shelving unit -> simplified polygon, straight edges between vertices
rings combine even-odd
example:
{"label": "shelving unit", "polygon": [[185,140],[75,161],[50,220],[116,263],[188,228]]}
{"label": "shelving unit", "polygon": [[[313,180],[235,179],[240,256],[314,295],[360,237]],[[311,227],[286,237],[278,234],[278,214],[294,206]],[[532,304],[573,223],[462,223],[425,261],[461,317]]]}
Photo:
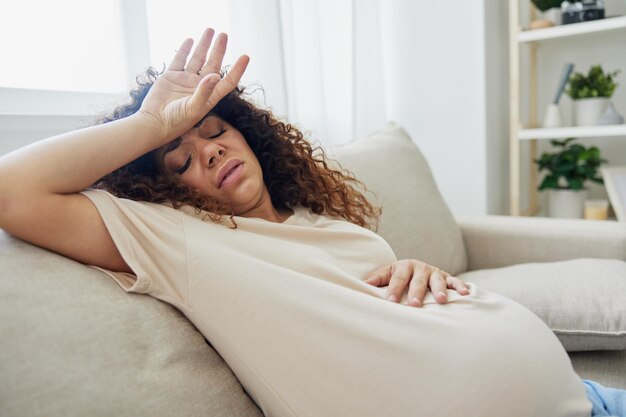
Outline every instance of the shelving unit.
{"label": "shelving unit", "polygon": [[581,138],[585,137],[596,138],[626,136],[626,125],[608,125],[604,126],[578,126],[554,128],[544,128],[522,129],[518,130],[518,140],[545,139],[562,139],[570,137],[574,137]]}
{"label": "shelving unit", "polygon": [[626,30],[626,16],[620,16],[593,21],[574,24],[564,25],[547,28],[523,31],[518,33],[517,40],[520,43],[524,43],[542,41],[547,41],[553,39],[571,37],[581,35],[586,35],[594,33],[599,33],[618,30]]}
{"label": "shelving unit", "polygon": [[[587,138],[626,137],[626,125],[594,126],[550,128],[539,128],[537,107],[537,49],[539,45],[555,41],[565,41],[581,37],[595,37],[610,33],[623,32],[626,36],[626,16],[608,18],[600,20],[533,30],[523,30],[520,21],[520,0],[509,0],[509,33],[510,47],[509,51],[510,71],[510,180],[510,214],[515,216],[524,215],[533,215],[539,211],[536,187],[538,183],[538,173],[532,162],[537,156],[537,140],[562,139],[570,137]],[[529,80],[529,119],[523,124],[520,117],[521,103],[520,54],[521,44],[529,48],[528,68]],[[531,163],[528,194],[528,209],[521,210],[521,175],[520,146],[525,141],[530,144]],[[531,19],[537,15],[533,7],[528,1],[531,11]]]}

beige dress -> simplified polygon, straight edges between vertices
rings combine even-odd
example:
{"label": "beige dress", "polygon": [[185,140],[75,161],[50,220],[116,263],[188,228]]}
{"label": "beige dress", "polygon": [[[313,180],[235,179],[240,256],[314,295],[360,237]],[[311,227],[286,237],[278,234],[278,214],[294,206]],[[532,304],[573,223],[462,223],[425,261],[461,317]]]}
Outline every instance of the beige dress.
{"label": "beige dress", "polygon": [[591,406],[580,378],[573,371],[568,356],[549,328],[534,314],[514,301],[471,285],[471,294],[465,297],[449,289],[449,304],[439,305],[429,293],[422,309],[383,300],[385,288],[377,288],[361,281],[367,273],[397,260],[390,246],[377,234],[348,222],[314,214],[299,206],[283,224],[256,218],[236,217],[238,230],[203,220],[190,209],[175,210],[169,206],[119,199],[104,191],[86,190],[84,194],[95,204],[121,254],[136,275],[107,271],[126,291],[148,294],[180,309],[223,357],[265,416],[330,417],[430,416],[589,417]]}

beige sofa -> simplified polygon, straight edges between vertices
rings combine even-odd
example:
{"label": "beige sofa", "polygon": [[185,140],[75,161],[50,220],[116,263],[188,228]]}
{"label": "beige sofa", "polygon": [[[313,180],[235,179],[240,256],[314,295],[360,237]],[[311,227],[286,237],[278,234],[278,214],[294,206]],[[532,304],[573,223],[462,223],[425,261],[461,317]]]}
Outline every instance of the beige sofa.
{"label": "beige sofa", "polygon": [[[0,230],[0,416],[259,416],[263,415],[246,394],[233,373],[205,339],[177,310],[148,296],[124,293],[110,278],[96,270],[14,238]],[[378,233],[387,239],[400,258],[419,258],[491,291],[501,293],[529,307],[552,328],[570,354],[574,367],[581,377],[593,379],[612,386],[626,388],[626,225],[613,222],[562,220],[497,216],[454,218],[441,197],[424,158],[403,130],[393,125],[349,145],[329,150],[329,154],[364,181],[373,193],[367,195],[384,207]]]}

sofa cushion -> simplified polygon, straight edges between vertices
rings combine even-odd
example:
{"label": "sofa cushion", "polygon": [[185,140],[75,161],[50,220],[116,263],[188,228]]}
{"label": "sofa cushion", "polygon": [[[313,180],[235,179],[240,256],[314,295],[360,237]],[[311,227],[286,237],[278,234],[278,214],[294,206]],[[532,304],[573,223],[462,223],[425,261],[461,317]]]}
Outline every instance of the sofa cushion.
{"label": "sofa cushion", "polygon": [[353,173],[355,177],[364,183],[370,192],[364,193],[373,205],[382,206],[383,211],[377,232],[390,244],[399,259],[418,259],[438,267],[451,274],[457,274],[466,270],[467,259],[461,232],[439,191],[426,161],[419,150],[405,130],[391,122],[387,127],[366,137],[341,146],[332,147],[326,150],[328,158],[336,159],[340,166]]}
{"label": "sofa cushion", "polygon": [[227,365],[181,313],[170,306],[149,296],[125,293],[104,273],[11,237],[0,229],[0,333],[3,339],[0,354],[0,416],[199,416],[262,416],[261,412],[244,392],[242,387]]}
{"label": "sofa cushion", "polygon": [[509,297],[531,310],[553,330],[567,351],[615,350],[626,349],[626,262],[620,260],[600,259],[576,259],[557,262],[520,264],[508,267],[473,271],[461,274],[459,278],[474,283],[484,289]]}
{"label": "sofa cushion", "polygon": [[605,351],[570,352],[569,355],[574,369],[581,378],[596,381],[606,386],[626,390],[626,350]]}

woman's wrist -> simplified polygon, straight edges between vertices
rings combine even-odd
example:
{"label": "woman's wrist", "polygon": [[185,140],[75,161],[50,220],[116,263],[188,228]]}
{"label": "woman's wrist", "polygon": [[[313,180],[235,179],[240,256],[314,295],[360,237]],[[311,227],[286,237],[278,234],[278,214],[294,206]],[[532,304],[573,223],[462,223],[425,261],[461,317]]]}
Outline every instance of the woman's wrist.
{"label": "woman's wrist", "polygon": [[140,110],[128,117],[130,122],[134,125],[138,132],[147,134],[153,142],[155,148],[165,144],[176,138],[174,134],[168,134],[168,130],[166,126],[164,126],[162,122],[154,116]]}

